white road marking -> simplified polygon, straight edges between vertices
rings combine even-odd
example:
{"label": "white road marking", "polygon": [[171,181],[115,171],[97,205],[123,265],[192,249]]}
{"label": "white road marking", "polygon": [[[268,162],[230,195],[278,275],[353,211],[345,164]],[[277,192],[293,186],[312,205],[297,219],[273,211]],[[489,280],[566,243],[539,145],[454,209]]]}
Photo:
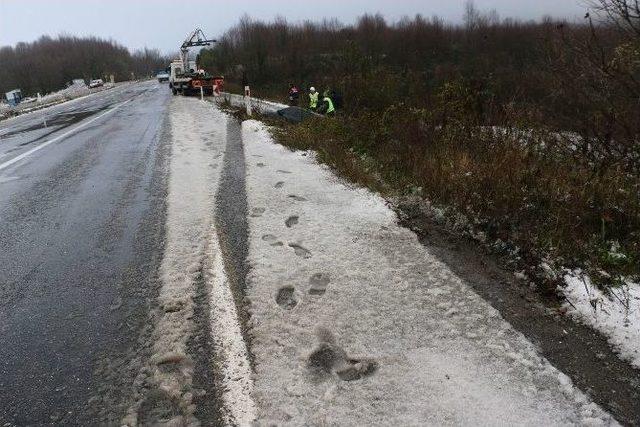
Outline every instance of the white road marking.
{"label": "white road marking", "polygon": [[33,148],[1,164],[0,165],[0,170],[5,169],[22,160],[34,153],[44,148],[53,143],[63,139],[83,128],[103,117],[115,111],[124,105],[131,101],[130,99],[119,104],[113,108],[77,126],[72,129]]}
{"label": "white road marking", "polygon": [[253,391],[252,369],[249,362],[248,351],[241,329],[235,303],[225,271],[222,253],[220,248],[216,231],[212,228],[207,255],[213,264],[208,270],[207,280],[210,285],[210,296],[209,300],[212,336],[214,340],[217,359],[221,365],[223,412],[225,425],[249,426],[253,423],[257,415],[256,405],[252,397]]}

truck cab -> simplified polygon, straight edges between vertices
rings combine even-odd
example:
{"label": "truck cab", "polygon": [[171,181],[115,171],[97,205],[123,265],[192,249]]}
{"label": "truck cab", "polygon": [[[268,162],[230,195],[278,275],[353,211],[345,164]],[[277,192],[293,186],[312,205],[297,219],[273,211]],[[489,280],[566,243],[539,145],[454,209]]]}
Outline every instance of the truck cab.
{"label": "truck cab", "polygon": [[198,69],[196,61],[188,61],[189,65],[187,70],[184,69],[182,60],[174,60],[170,65],[170,70],[169,85],[174,95],[180,94],[185,95],[197,95],[201,93],[205,95],[212,95],[218,92],[222,89],[223,77],[219,76],[213,76],[207,73],[203,70]]}
{"label": "truck cab", "polygon": [[189,88],[189,83],[191,79],[190,75],[195,71],[196,67],[195,61],[189,61],[187,70],[183,69],[185,68],[181,60],[173,60],[170,65],[169,86],[174,95],[180,93],[185,93]]}

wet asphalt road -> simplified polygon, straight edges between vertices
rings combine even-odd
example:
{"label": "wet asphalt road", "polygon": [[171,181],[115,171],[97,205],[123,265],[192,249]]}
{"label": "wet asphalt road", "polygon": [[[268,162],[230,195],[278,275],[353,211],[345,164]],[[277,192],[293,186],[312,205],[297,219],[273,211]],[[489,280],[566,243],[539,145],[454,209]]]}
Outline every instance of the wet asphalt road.
{"label": "wet asphalt road", "polygon": [[[0,122],[0,425],[87,425],[97,423],[116,423],[126,408],[132,376],[137,371],[136,360],[143,358],[145,337],[149,333],[150,304],[158,290],[157,271],[162,256],[168,146],[164,132],[170,90],[155,81],[120,87],[31,114]],[[50,144],[39,150],[33,149],[52,140]],[[75,132],[68,132],[78,126],[85,126]]]}

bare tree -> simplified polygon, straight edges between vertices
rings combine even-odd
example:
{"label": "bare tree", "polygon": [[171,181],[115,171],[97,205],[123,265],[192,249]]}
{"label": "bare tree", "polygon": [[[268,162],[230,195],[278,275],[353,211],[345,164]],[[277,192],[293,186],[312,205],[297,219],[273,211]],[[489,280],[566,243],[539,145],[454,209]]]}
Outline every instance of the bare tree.
{"label": "bare tree", "polygon": [[634,35],[640,37],[640,0],[589,0],[589,3],[596,13],[604,18],[608,21],[615,24],[621,29]]}

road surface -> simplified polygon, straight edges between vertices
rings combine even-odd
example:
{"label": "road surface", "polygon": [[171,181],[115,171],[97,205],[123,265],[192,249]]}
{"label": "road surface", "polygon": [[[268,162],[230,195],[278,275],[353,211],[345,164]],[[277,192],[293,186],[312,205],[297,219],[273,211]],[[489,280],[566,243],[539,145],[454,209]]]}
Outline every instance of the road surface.
{"label": "road surface", "polygon": [[[500,304],[479,292],[400,224],[396,215],[381,197],[343,182],[315,160],[313,153],[293,153],[274,143],[263,123],[239,120],[209,102],[173,96],[164,84],[145,82],[122,86],[0,123],[0,425],[248,425],[252,423],[284,425],[494,425],[599,425],[634,424],[638,419],[637,372],[625,365],[613,377],[596,384],[578,368],[563,373],[558,354],[549,360],[540,351],[554,344],[533,345],[523,322],[508,322]],[[603,365],[615,366],[613,352],[599,348]],[[624,390],[624,396],[616,396],[612,389]],[[570,365],[580,366],[580,355]]]}
{"label": "road surface", "polygon": [[96,420],[101,410],[94,402],[97,397],[116,408],[120,405],[119,389],[132,380],[126,364],[141,351],[138,344],[144,337],[151,298],[157,287],[155,279],[162,250],[164,207],[166,144],[161,132],[170,91],[153,83],[124,86],[0,123],[0,269],[0,420],[17,425],[49,423],[64,425],[87,425]]}

